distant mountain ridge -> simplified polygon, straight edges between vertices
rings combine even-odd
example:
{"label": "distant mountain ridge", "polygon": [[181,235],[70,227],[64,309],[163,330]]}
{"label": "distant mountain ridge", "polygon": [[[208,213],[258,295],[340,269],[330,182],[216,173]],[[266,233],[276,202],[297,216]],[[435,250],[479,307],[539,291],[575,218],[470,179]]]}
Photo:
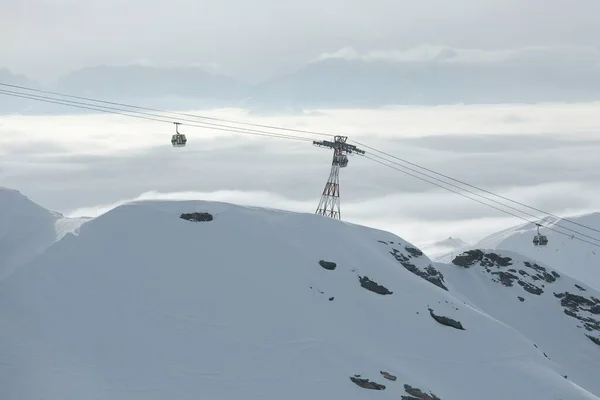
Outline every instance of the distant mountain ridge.
{"label": "distant mountain ridge", "polygon": [[[118,101],[132,101],[170,108],[237,107],[269,111],[311,108],[377,107],[395,105],[416,105],[518,103],[589,101],[600,100],[600,52],[587,49],[554,49],[537,48],[514,51],[487,51],[429,47],[425,46],[412,52],[377,52],[360,55],[351,51],[321,57],[298,68],[295,72],[275,77],[259,84],[249,84],[196,67],[156,67],[136,65],[87,67],[67,74],[47,88],[54,91]],[[24,77],[0,70],[0,80],[36,86],[32,81]],[[0,112],[5,112],[8,106],[0,104]],[[65,110],[65,106],[58,106],[58,110]]]}

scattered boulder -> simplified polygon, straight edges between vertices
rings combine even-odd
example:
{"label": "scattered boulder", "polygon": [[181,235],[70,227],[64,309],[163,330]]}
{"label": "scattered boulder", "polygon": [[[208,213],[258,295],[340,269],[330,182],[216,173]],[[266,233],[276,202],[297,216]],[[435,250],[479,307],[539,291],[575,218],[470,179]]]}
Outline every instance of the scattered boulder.
{"label": "scattered boulder", "polygon": [[379,384],[375,382],[369,381],[369,379],[365,379],[356,377],[350,377],[350,380],[359,386],[366,389],[379,390],[383,390],[386,388],[385,385]]}
{"label": "scattered boulder", "polygon": [[397,377],[385,371],[380,371],[381,375],[386,379],[390,380],[391,381],[396,381]]}
{"label": "scattered boulder", "polygon": [[329,300],[329,301],[333,301],[334,299],[334,297],[330,297]]}
{"label": "scattered boulder", "polygon": [[383,286],[378,284],[375,282],[371,280],[366,276],[362,277],[359,276],[359,280],[362,287],[375,293],[382,295],[389,295],[393,294],[393,293]]}
{"label": "scattered boulder", "polygon": [[335,262],[331,262],[323,260],[320,260],[319,263],[323,268],[329,270],[333,270],[335,269],[337,265]]}
{"label": "scattered boulder", "polygon": [[526,301],[525,300],[523,297],[519,296],[518,295],[518,299],[522,302]]}
{"label": "scattered boulder", "polygon": [[213,216],[211,214],[207,213],[201,213],[195,212],[193,213],[185,213],[181,214],[180,218],[190,221],[197,222],[204,222],[211,221],[213,220]]}
{"label": "scattered boulder", "polygon": [[465,330],[460,321],[455,320],[451,318],[443,316],[439,316],[435,314],[431,308],[429,308],[429,310],[431,317],[439,323],[443,325],[449,326],[459,330]]}
{"label": "scattered boulder", "polygon": [[403,388],[408,395],[402,395],[401,398],[403,400],[442,400],[433,393],[428,394],[417,388],[412,387],[406,383]]}

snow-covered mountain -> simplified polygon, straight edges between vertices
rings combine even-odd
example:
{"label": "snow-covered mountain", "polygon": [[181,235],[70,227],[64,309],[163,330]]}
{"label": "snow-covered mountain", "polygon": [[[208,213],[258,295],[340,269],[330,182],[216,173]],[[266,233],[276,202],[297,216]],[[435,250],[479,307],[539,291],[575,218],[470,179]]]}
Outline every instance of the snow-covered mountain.
{"label": "snow-covered mountain", "polygon": [[[545,248],[535,247],[532,242],[537,230],[535,224],[527,223],[498,232],[485,238],[473,247],[477,248],[509,250],[536,260],[587,284],[600,291],[600,248],[587,243],[547,229],[541,228],[540,232],[547,236],[549,241]],[[543,218],[543,225],[547,225],[553,229],[571,234],[560,226],[583,233],[591,237],[600,238],[600,233],[592,231],[587,229],[553,217]],[[600,230],[600,213],[591,213],[570,218],[568,220]],[[592,239],[576,234],[575,235],[588,241],[600,244]],[[447,257],[438,261],[448,261]]]}
{"label": "snow-covered mountain", "polygon": [[[456,289],[477,283],[494,297],[489,281],[470,277],[476,269],[447,272],[451,266],[436,265],[416,247],[390,233],[315,216],[202,201],[149,201],[124,204],[82,225],[77,235],[68,234],[0,284],[0,396],[3,400],[56,399],[290,399],[364,399],[369,398],[417,400],[600,399],[598,386],[581,387],[578,382],[588,384],[585,371],[578,371],[576,361],[562,365],[554,358],[567,353],[554,345],[573,348],[578,361],[586,348],[590,363],[600,360],[600,349],[577,328],[545,332],[555,340],[534,339],[483,310],[474,288],[464,294]],[[543,321],[571,327],[574,317],[554,314],[558,308],[547,297],[508,302],[504,296],[497,299],[514,309],[526,305],[552,317]],[[556,289],[563,293],[573,281],[564,284]],[[515,320],[515,325],[524,326],[527,321]],[[590,316],[580,308],[572,312]]]}
{"label": "snow-covered mountain", "polygon": [[594,393],[600,393],[600,383],[598,379],[600,368],[600,293],[592,288],[540,263],[515,253],[504,251],[481,250],[477,249],[467,251],[457,256],[450,265],[439,264],[435,265],[445,277],[451,291],[460,293],[468,303],[494,318],[514,328],[532,340],[552,362],[556,363],[567,378]]}
{"label": "snow-covered mountain", "polygon": [[461,251],[470,247],[469,243],[466,242],[458,238],[449,237],[442,240],[431,242],[425,243],[419,247],[431,258],[436,259],[437,256],[441,256],[449,254],[453,254],[455,255]]}
{"label": "snow-covered mountain", "polygon": [[55,242],[63,237],[66,233],[75,231],[86,219],[82,218],[67,218],[58,213],[50,211],[37,204],[18,191],[6,188],[0,186],[0,281],[11,275],[16,268],[40,254]]}

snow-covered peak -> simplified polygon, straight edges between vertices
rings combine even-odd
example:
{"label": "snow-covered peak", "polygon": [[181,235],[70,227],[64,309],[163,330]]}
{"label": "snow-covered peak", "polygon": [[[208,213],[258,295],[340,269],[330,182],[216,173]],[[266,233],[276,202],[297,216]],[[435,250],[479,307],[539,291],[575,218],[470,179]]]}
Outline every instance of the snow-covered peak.
{"label": "snow-covered peak", "polygon": [[600,294],[597,290],[543,264],[516,253],[503,250],[473,249],[457,255],[450,264],[435,264],[445,276],[451,291],[459,292],[468,303],[497,319],[513,327],[534,341],[549,359],[561,366],[561,373],[578,384],[595,393],[600,393],[600,383],[597,378],[600,370]]}
{"label": "snow-covered peak", "polygon": [[430,242],[420,246],[423,251],[433,258],[439,257],[448,254],[453,254],[469,247],[469,243],[466,242],[458,238],[448,237],[448,238],[434,242]]}
{"label": "snow-covered peak", "polygon": [[34,258],[56,241],[60,239],[68,232],[74,231],[85,220],[81,219],[69,219],[64,217],[59,213],[48,210],[30,199],[19,191],[0,186],[0,281],[7,278],[18,267]]}
{"label": "snow-covered peak", "polygon": [[[498,232],[485,238],[473,247],[478,248],[484,248],[506,250],[512,251],[534,259],[600,290],[600,248],[587,243],[542,227],[539,232],[548,237],[548,245],[544,247],[537,247],[531,242],[538,229],[535,224],[528,223]],[[600,233],[592,231],[557,218],[548,217],[543,220],[543,225],[547,225],[554,229],[572,234],[560,227],[566,227],[593,237],[600,239]],[[600,230],[600,212],[597,212],[568,218],[572,221]],[[588,238],[576,234],[574,235],[591,242],[600,243]]]}
{"label": "snow-covered peak", "polygon": [[600,399],[561,375],[563,368],[549,360],[527,336],[469,305],[450,287],[448,278],[420,249],[390,233],[312,215],[199,201],[145,201],[120,206],[84,224],[77,235],[67,235],[0,285],[0,352],[3,367],[0,376],[0,397],[6,400],[98,398],[116,400],[132,399],[295,399],[324,398],[332,399],[399,398],[487,400],[568,398],[574,400]]}

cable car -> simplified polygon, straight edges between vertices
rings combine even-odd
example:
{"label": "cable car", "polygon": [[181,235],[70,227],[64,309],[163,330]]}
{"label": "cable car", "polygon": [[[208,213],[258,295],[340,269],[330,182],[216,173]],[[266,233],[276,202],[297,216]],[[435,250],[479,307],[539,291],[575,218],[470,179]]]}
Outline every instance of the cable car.
{"label": "cable car", "polygon": [[176,130],[176,134],[172,135],[171,144],[172,142],[173,147],[183,147],[186,145],[187,141],[185,134],[180,134],[178,130],[178,127],[180,123],[175,122]]}
{"label": "cable car", "polygon": [[536,224],[537,226],[537,234],[534,236],[533,241],[534,246],[546,246],[548,243],[548,239],[545,235],[541,235],[539,231],[539,229],[541,225],[540,224]]}

